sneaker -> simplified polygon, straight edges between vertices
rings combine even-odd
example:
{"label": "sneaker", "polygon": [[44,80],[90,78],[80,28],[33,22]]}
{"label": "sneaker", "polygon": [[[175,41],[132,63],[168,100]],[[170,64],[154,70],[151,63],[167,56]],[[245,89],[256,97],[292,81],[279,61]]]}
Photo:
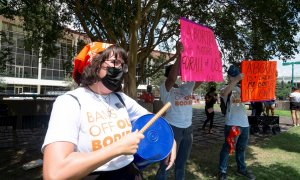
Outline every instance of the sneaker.
{"label": "sneaker", "polygon": [[227,176],[226,173],[220,172],[218,176],[218,180],[227,180]]}
{"label": "sneaker", "polygon": [[237,171],[237,175],[242,176],[244,176],[251,180],[255,180],[256,178],[252,172],[248,170],[247,170],[244,172],[243,172],[239,170]]}

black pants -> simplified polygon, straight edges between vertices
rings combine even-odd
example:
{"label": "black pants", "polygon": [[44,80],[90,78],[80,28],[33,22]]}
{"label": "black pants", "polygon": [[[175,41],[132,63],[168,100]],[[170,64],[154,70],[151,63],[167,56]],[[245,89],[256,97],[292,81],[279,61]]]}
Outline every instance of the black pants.
{"label": "black pants", "polygon": [[205,120],[203,125],[202,128],[206,128],[205,127],[208,122],[210,122],[209,130],[210,129],[212,129],[213,125],[214,115],[214,111],[210,113],[206,110],[208,109],[205,109],[205,111],[207,119]]}
{"label": "black pants", "polygon": [[130,163],[130,164],[120,169],[112,171],[102,171],[94,172],[82,179],[84,180],[142,180],[143,178],[141,173],[134,163]]}

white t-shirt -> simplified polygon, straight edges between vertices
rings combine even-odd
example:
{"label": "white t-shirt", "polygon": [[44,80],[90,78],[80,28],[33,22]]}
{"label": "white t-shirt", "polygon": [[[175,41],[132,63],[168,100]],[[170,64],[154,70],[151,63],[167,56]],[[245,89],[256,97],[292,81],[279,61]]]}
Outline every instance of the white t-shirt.
{"label": "white t-shirt", "polygon": [[298,92],[294,92],[290,93],[290,102],[298,102],[299,104],[300,100],[300,93]]}
{"label": "white t-shirt", "polygon": [[[240,88],[236,86],[232,91],[231,98],[230,96],[230,101],[227,103],[226,120],[225,124],[231,126],[235,125],[236,126],[245,127],[249,127],[248,117],[247,114],[245,104],[241,102],[241,92]],[[227,102],[227,96],[222,96],[222,97],[224,100],[224,102]],[[221,89],[222,92],[225,87]]]}
{"label": "white t-shirt", "polygon": [[[123,93],[118,92],[127,106],[124,107],[123,105],[115,94],[113,93],[105,97],[95,94],[86,88],[80,87],[75,90],[58,97],[54,103],[50,119],[48,128],[42,149],[43,152],[45,146],[51,143],[59,141],[65,141],[73,143],[75,147],[74,151],[81,152],[90,152],[95,151],[115,142],[127,134],[131,132],[132,129],[131,122],[148,113],[146,109],[141,106],[135,101]],[[109,171],[119,169],[129,164],[133,159],[133,155],[122,155],[113,159],[104,165],[99,167],[94,171]],[[78,98],[79,104],[75,98],[66,94],[72,94]]]}
{"label": "white t-shirt", "polygon": [[195,82],[188,82],[186,83],[181,85],[177,88],[172,87],[168,93],[166,89],[164,82],[160,87],[160,96],[163,103],[165,104],[168,102],[172,103],[170,108],[166,113],[165,119],[172,125],[177,127],[180,128],[186,128],[192,125],[192,100],[193,102],[192,95],[193,89],[195,85]]}

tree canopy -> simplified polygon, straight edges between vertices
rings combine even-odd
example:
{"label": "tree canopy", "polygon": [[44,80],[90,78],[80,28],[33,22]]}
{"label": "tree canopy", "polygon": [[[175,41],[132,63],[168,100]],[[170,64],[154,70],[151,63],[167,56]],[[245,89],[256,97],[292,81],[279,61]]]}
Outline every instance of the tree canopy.
{"label": "tree canopy", "polygon": [[155,74],[176,56],[171,57],[168,61],[156,61],[155,68],[144,68],[151,58],[151,52],[156,49],[171,53],[173,42],[180,40],[179,18],[184,17],[209,27],[214,31],[224,62],[237,64],[244,59],[255,60],[270,60],[275,58],[286,61],[292,58],[298,53],[299,41],[297,37],[300,27],[299,19],[300,1],[296,0],[267,0],[263,1],[241,0],[216,0],[212,1],[196,0],[179,1],[161,0],[100,0],[96,1],[88,0],[59,0],[55,1],[39,0],[34,3],[28,0],[11,0],[1,8],[0,15],[11,18],[18,16],[23,17],[24,27],[29,42],[35,47],[41,47],[50,52],[46,58],[56,53],[53,43],[62,37],[63,28],[67,24],[72,24],[75,30],[87,34],[92,41],[99,41],[119,44],[129,51],[129,72],[126,81],[125,91],[132,97],[136,97],[136,87],[141,82],[136,82],[136,65],[140,65],[139,72],[142,80]]}

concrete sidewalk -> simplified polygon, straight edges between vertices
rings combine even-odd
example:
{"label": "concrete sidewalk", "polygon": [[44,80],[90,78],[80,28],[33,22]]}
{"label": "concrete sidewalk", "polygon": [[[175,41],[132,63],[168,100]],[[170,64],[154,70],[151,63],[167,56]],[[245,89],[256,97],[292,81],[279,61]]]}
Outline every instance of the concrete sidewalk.
{"label": "concrete sidewalk", "polygon": [[[41,150],[40,149],[43,142],[46,131],[46,129],[18,129],[14,132],[12,128],[0,127],[0,149],[11,148],[25,148]],[[215,112],[213,131],[211,134],[208,133],[209,123],[206,126],[206,130],[201,129],[202,125],[206,118],[205,114],[204,109],[199,109],[193,108],[193,119],[194,143],[205,146],[216,143],[222,143],[224,139],[223,135],[225,118],[223,116],[220,112],[216,111]],[[292,119],[285,117],[280,117],[279,121],[280,121],[281,132],[288,130],[292,125]],[[251,136],[250,135],[251,141],[260,139],[264,137],[268,137],[273,135],[272,133],[268,134],[259,133]]]}

